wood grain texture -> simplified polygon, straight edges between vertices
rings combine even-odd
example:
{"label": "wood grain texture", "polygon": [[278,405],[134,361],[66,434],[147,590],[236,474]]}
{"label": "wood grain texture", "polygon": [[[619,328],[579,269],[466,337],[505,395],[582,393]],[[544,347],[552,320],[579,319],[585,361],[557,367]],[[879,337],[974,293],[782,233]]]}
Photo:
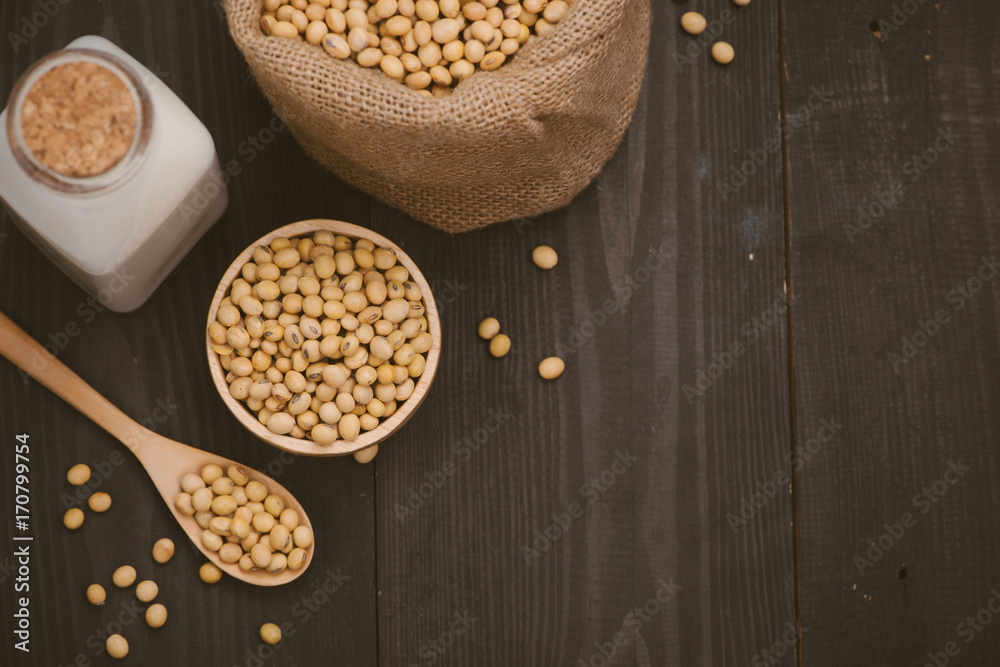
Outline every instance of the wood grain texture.
{"label": "wood grain texture", "polygon": [[[937,653],[937,664],[990,665],[1000,656],[1000,636],[992,626],[973,630],[994,613],[986,610],[999,581],[996,440],[1000,427],[998,374],[1000,280],[987,265],[997,254],[998,92],[995,32],[984,28],[1000,20],[1000,7],[990,1],[897,3],[882,0],[832,4],[819,2],[787,3],[788,109],[803,107],[818,88],[830,96],[790,138],[798,441],[802,446],[825,418],[844,426],[803,468],[799,478],[803,636],[803,665],[924,665]],[[959,477],[949,462],[968,467]],[[968,298],[955,289],[966,284]]]}
{"label": "wood grain texture", "polygon": [[[0,91],[34,60],[82,33],[103,34],[150,67],[195,111],[213,134],[224,170],[231,166],[230,209],[146,305],[133,314],[101,313],[4,218],[0,225],[0,307],[37,339],[59,345],[59,358],[130,415],[161,433],[262,469],[293,491],[309,511],[321,548],[306,577],[266,592],[229,580],[208,587],[197,579],[198,556],[169,515],[134,459],[105,434],[8,365],[0,365],[0,439],[27,431],[33,444],[35,652],[27,662],[5,643],[3,664],[70,664],[78,653],[99,663],[91,636],[114,620],[131,593],[113,590],[110,604],[95,610],[83,601],[84,588],[127,561],[158,581],[171,620],[158,632],[130,623],[131,658],[145,665],[201,664],[204,659],[250,665],[260,623],[290,621],[295,632],[264,664],[311,665],[334,656],[344,665],[594,665],[621,632],[612,665],[744,665],[778,640],[794,620],[791,497],[783,486],[742,524],[729,523],[786,466],[789,432],[785,323],[771,308],[782,299],[784,274],[780,161],[771,154],[746,183],[724,197],[718,185],[778,134],[777,13],[767,2],[736,12],[722,34],[738,47],[737,63],[722,69],[675,27],[682,5],[657,3],[649,68],[633,127],[600,178],[565,210],[455,238],[432,231],[363,196],[312,165],[262,100],[212,3],[70,2],[0,68]],[[367,225],[401,246],[425,272],[441,312],[443,353],[437,379],[420,410],[367,467],[347,460],[295,459],[256,440],[224,409],[204,365],[204,318],[221,275],[245,245],[282,224],[327,216]],[[102,486],[116,501],[107,515],[88,515],[83,529],[70,535],[60,524],[65,470],[78,461],[101,463],[116,449],[122,453]],[[505,359],[493,360],[474,329],[485,315],[497,315],[514,348]],[[544,382],[537,376],[537,362],[553,353],[567,357],[567,371],[556,382]],[[16,27],[37,5],[21,0],[0,6],[0,25]],[[556,269],[543,273],[530,262],[531,249],[544,242],[558,249]],[[148,551],[164,535],[180,547],[171,564],[154,567]],[[702,380],[737,342],[743,349],[704,390]],[[347,577],[330,596],[316,591],[337,571]],[[0,587],[2,609],[13,608],[10,575]],[[0,472],[8,480],[13,460],[4,457]],[[415,495],[421,506],[398,517]],[[5,495],[0,510],[12,515],[12,499]],[[60,338],[69,321],[80,331]],[[674,57],[691,48],[691,64]]]}
{"label": "wood grain texture", "polygon": [[[610,665],[745,665],[794,623],[790,494],[786,484],[757,516],[734,532],[725,517],[783,468],[789,440],[785,319],[774,320],[753,343],[744,332],[783,292],[784,255],[779,159],[771,159],[738,193],[724,200],[716,184],[777,132],[778,106],[776,13],[767,4],[737,14],[725,31],[741,47],[741,67],[720,68],[703,52],[679,72],[672,55],[694,42],[675,29],[681,5],[661,2],[655,6],[654,44],[643,94],[625,142],[594,184],[563,211],[454,238],[421,234],[388,208],[373,207],[372,227],[401,242],[419,264],[462,289],[449,303],[436,285],[444,331],[442,362],[433,392],[405,429],[384,444],[376,461],[380,607],[380,664],[600,665],[602,648],[616,651]],[[745,350],[707,392],[688,401],[683,389],[735,342]],[[514,342],[509,356],[495,361],[474,334],[478,321],[492,314]],[[567,357],[567,371],[554,383],[538,378],[537,362],[553,353]],[[542,243],[556,247],[561,259],[555,270],[541,271],[530,262],[531,250]],[[661,581],[684,586],[673,600],[661,605],[655,599]],[[636,456],[634,466],[617,475],[616,452]],[[655,614],[629,616],[647,602]],[[468,627],[457,621],[464,613],[478,619]],[[576,502],[580,516],[567,520]],[[618,632],[625,646],[611,645]]]}

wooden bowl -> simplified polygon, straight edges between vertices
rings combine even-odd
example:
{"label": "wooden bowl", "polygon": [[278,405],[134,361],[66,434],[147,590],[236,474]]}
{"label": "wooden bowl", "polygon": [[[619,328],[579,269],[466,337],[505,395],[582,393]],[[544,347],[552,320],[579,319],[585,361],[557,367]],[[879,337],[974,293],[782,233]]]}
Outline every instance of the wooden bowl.
{"label": "wooden bowl", "polygon": [[313,219],[286,225],[262,237],[246,248],[229,267],[219,284],[209,310],[206,327],[216,320],[217,311],[222,300],[228,293],[233,281],[242,275],[242,266],[252,259],[253,249],[260,245],[268,245],[274,239],[280,237],[294,238],[309,235],[319,230],[326,230],[355,239],[368,239],[377,246],[391,248],[396,254],[398,263],[406,267],[411,277],[421,288],[429,332],[433,340],[432,346],[427,354],[424,372],[417,380],[413,392],[388,419],[382,420],[376,429],[362,433],[353,441],[338,440],[326,447],[308,439],[276,434],[267,429],[244,403],[231,396],[219,356],[211,347],[211,341],[205,333],[208,362],[213,381],[224,403],[242,424],[257,437],[278,448],[292,453],[310,456],[339,456],[349,454],[376,445],[397,431],[413,414],[422,402],[434,378],[440,354],[441,333],[439,316],[430,286],[412,259],[396,245],[384,237],[363,227],[340,221],[321,219]]}

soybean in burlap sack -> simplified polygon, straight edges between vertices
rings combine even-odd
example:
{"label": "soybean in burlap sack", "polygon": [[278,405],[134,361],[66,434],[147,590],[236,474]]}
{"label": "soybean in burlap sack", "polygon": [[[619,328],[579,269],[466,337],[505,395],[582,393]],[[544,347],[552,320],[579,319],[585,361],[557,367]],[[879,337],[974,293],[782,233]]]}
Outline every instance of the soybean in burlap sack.
{"label": "soybean in burlap sack", "polygon": [[358,188],[425,223],[448,232],[469,231],[495,222],[534,215],[564,206],[596,176],[618,146],[634,110],[646,62],[650,17],[649,0],[575,0],[569,13],[551,34],[534,40],[496,71],[478,71],[443,98],[429,98],[386,76],[379,68],[365,69],[352,60],[339,60],[305,41],[265,36],[260,27],[262,0],[224,0],[230,31],[267,99],[311,158]]}

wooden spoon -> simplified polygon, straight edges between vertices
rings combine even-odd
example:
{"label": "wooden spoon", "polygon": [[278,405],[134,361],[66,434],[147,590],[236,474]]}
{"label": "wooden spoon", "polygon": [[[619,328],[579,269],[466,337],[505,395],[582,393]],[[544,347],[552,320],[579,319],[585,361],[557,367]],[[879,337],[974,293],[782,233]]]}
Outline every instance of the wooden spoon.
{"label": "wooden spoon", "polygon": [[155,434],[127,416],[58,360],[0,311],[0,353],[119,440],[132,451],[145,468],[167,505],[191,540],[215,565],[235,578],[260,586],[273,586],[290,582],[302,574],[312,561],[315,543],[308,548],[304,566],[297,570],[286,569],[276,574],[263,570],[243,571],[238,565],[223,563],[217,553],[209,551],[201,544],[202,529],[193,516],[186,516],[176,509],[174,500],[181,491],[180,480],[185,473],[199,473],[206,464],[215,463],[225,469],[232,465],[241,466],[251,478],[260,481],[273,493],[282,497],[287,507],[297,510],[302,525],[312,528],[306,513],[291,493],[276,481],[241,464]]}

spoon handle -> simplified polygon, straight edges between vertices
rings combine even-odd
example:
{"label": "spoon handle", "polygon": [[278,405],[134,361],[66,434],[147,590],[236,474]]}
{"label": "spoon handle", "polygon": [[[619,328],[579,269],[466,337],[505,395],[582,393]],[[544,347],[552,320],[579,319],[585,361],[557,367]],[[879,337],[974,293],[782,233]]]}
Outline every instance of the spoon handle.
{"label": "spoon handle", "polygon": [[0,311],[0,354],[118,439],[138,455],[145,429],[122,412],[72,371],[4,314]]}

